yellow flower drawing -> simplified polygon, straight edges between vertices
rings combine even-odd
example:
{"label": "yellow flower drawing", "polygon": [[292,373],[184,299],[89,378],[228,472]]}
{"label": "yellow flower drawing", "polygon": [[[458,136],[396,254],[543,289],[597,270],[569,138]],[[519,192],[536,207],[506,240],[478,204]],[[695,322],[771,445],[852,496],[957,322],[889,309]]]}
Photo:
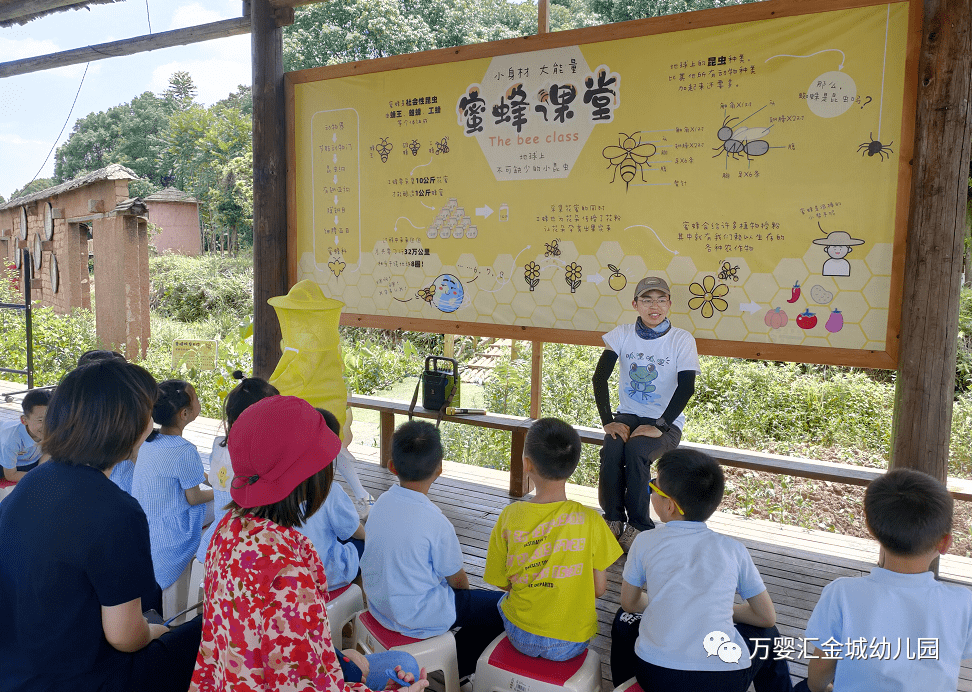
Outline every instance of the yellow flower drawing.
{"label": "yellow flower drawing", "polygon": [[524,266],[524,279],[529,288],[532,292],[539,282],[540,272],[540,266],[535,262],[532,261]]}
{"label": "yellow flower drawing", "polygon": [[574,293],[581,283],[582,267],[575,262],[571,262],[565,269],[565,280],[571,289],[571,293]]}
{"label": "yellow flower drawing", "polygon": [[705,318],[710,318],[714,315],[713,308],[722,312],[728,309],[728,303],[720,296],[725,296],[729,290],[727,284],[717,284],[714,276],[706,275],[701,285],[694,281],[689,287],[689,291],[695,296],[689,300],[688,307],[693,310],[701,309],[701,315]]}

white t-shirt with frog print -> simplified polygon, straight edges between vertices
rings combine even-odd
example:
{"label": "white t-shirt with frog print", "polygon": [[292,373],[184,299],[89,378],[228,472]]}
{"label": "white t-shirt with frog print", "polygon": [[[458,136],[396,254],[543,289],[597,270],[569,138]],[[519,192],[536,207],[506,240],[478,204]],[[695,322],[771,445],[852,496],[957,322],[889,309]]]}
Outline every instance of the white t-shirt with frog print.
{"label": "white t-shirt with frog print", "polygon": [[[635,323],[620,326],[602,336],[607,347],[618,354],[620,369],[620,394],[618,411],[649,418],[658,418],[664,413],[677,387],[677,373],[683,371],[701,372],[695,338],[688,332],[673,326],[666,334],[656,339],[648,340],[637,336]],[[684,414],[680,414],[671,424],[683,430],[685,422]]]}

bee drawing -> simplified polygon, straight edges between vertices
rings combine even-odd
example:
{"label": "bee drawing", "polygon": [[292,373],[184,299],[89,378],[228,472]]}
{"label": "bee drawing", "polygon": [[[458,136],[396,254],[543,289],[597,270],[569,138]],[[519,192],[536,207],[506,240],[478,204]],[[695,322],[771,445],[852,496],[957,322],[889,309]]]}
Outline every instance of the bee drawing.
{"label": "bee drawing", "polygon": [[444,136],[441,140],[435,143],[435,155],[444,154],[448,154],[450,150],[448,144],[448,136]]}
{"label": "bee drawing", "polygon": [[721,280],[725,280],[732,279],[735,283],[739,281],[738,273],[739,265],[733,266],[727,261],[723,261],[718,277]]}
{"label": "bee drawing", "polygon": [[386,163],[393,149],[392,145],[386,137],[382,137],[380,142],[375,148],[378,152],[383,163]]}
{"label": "bee drawing", "polygon": [[559,247],[559,239],[554,238],[551,242],[545,244],[546,250],[544,254],[545,257],[549,257],[551,256],[556,257],[561,255],[561,250]]}
{"label": "bee drawing", "polygon": [[717,134],[721,145],[712,149],[717,152],[713,157],[717,157],[725,153],[727,157],[732,156],[735,160],[744,154],[749,158],[766,154],[770,148],[769,143],[761,138],[769,134],[770,128],[756,127],[757,128],[741,127],[732,128],[731,123],[739,118],[731,118],[727,116]]}
{"label": "bee drawing", "polygon": [[435,295],[435,291],[434,286],[429,286],[421,289],[416,292],[416,297],[423,299],[426,302],[431,304],[433,300]]}
{"label": "bee drawing", "polygon": [[619,174],[626,184],[626,190],[635,176],[640,174],[644,183],[643,167],[648,166],[648,159],[656,153],[657,149],[654,144],[642,141],[624,133],[619,133],[619,146],[610,145],[603,148],[602,155],[609,163],[608,168],[614,168],[614,174],[611,181],[613,183]]}

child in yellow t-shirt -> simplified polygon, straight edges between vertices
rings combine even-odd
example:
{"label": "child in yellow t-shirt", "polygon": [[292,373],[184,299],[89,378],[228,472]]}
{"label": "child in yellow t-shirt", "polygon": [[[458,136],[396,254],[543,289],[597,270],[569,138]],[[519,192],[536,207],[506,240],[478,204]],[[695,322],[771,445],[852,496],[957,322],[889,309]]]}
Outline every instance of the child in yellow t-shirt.
{"label": "child in yellow t-shirt", "polygon": [[579,463],[581,442],[577,432],[568,424],[556,418],[543,418],[534,423],[527,433],[523,455],[524,470],[537,488],[533,499],[509,505],[502,511],[492,532],[487,555],[484,580],[508,592],[500,601],[500,610],[508,638],[515,648],[526,655],[557,661],[567,660],[583,653],[597,632],[595,598],[606,592],[607,580],[605,570],[621,556],[622,550],[600,514],[567,498],[565,484]]}

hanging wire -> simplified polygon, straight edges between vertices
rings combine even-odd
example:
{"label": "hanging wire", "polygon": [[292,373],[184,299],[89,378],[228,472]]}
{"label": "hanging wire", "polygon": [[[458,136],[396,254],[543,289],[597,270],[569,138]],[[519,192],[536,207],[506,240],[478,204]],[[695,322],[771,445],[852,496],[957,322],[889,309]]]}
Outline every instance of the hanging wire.
{"label": "hanging wire", "polygon": [[82,79],[67,117],[47,156],[35,175],[30,182],[28,186],[36,180],[47,163],[67,125],[77,101],[90,64],[90,62],[86,64],[85,70],[82,76]]}
{"label": "hanging wire", "polygon": [[149,34],[152,34],[151,21],[149,9],[149,0],[145,0],[146,7],[146,11],[148,22],[148,26]]}

